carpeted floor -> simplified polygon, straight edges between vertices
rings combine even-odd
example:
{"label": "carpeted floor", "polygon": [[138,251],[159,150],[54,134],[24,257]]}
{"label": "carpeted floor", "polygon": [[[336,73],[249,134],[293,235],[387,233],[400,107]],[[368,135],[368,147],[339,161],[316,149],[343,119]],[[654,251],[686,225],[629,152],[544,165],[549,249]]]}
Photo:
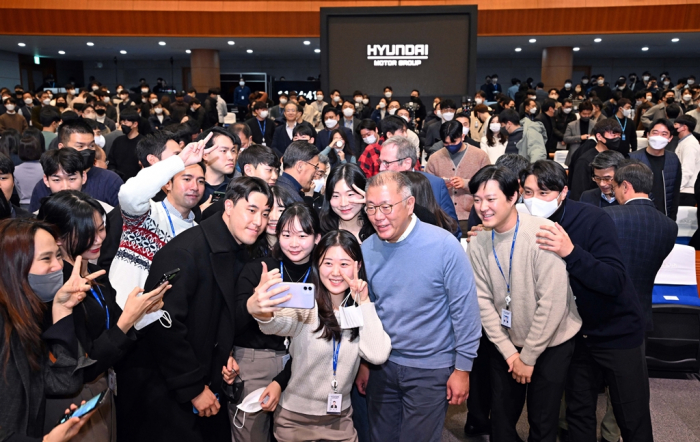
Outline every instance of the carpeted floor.
{"label": "carpeted floor", "polygon": [[[674,379],[652,378],[650,382],[651,400],[650,407],[655,440],[661,442],[700,442],[700,382],[696,378],[688,379]],[[442,442],[486,442],[490,439],[486,436],[466,438],[463,429],[466,417],[466,406],[450,406],[442,436]],[[524,410],[517,427],[520,438],[526,440],[528,430],[527,417],[527,411]],[[598,422],[603,418],[605,404],[605,397],[601,395],[598,401]]]}

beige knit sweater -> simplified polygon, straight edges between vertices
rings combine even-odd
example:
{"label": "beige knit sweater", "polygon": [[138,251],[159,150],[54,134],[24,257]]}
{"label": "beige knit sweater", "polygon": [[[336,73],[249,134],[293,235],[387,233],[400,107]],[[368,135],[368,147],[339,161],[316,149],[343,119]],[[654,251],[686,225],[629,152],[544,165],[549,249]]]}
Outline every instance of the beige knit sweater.
{"label": "beige knit sweater", "polygon": [[509,275],[509,264],[514,228],[501,234],[496,233],[494,243],[491,238],[491,231],[483,231],[470,241],[469,252],[475,277],[482,323],[488,337],[496,346],[505,359],[517,352],[516,347],[523,347],[519,357],[526,365],[535,365],[537,358],[546,348],[562,344],[574,336],[581,327],[582,321],[578,313],[568,278],[565,262],[555,253],[541,250],[536,243],[536,235],[542,225],[555,225],[551,221],[525,214],[519,214],[520,223],[513,256],[511,295],[512,328],[509,330],[501,326],[501,310],[505,308],[507,289],[504,277],[500,273],[493,254],[493,243],[505,278]]}
{"label": "beige knit sweater", "polygon": [[[259,321],[260,328],[263,333],[292,337],[289,352],[292,357],[292,375],[287,387],[283,392],[279,405],[287,410],[303,414],[320,416],[327,415],[326,410],[328,394],[333,392],[331,385],[333,377],[333,342],[320,338],[322,332],[313,332],[318,328],[319,322],[316,303],[313,309],[297,309],[285,308],[276,313],[270,322]],[[346,410],[350,405],[350,395],[352,386],[362,358],[373,364],[382,364],[387,360],[391,351],[391,342],[378,317],[373,303],[367,303],[360,306],[363,318],[364,326],[360,328],[359,335],[354,341],[350,341],[351,330],[343,330],[339,353],[336,377],[338,384],[338,390],[343,396],[341,409]]]}

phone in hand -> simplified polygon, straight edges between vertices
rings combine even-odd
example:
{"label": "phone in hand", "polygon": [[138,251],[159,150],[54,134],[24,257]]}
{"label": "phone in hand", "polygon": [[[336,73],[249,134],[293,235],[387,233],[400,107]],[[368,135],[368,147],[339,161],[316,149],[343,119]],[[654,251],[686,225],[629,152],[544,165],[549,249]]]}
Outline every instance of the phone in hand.
{"label": "phone in hand", "polygon": [[225,198],[226,192],[216,191],[214,191],[212,197],[212,203],[214,203],[221,199]]}
{"label": "phone in hand", "polygon": [[[144,292],[145,293],[151,292],[167,282],[171,282],[178,274],[180,272],[180,268],[176,268],[163,274],[158,283],[154,285],[151,289]],[[139,296],[143,294],[142,292]]]}
{"label": "phone in hand", "polygon": [[295,283],[284,282],[273,285],[270,289],[271,290],[284,286],[289,286],[289,290],[286,291],[271,297],[270,299],[277,299],[282,298],[291,293],[292,297],[289,301],[279,304],[275,307],[290,308],[310,309],[314,307],[315,301],[315,287],[313,284],[305,283]]}
{"label": "phone in hand", "polygon": [[59,425],[64,423],[68,420],[73,417],[81,417],[89,413],[98,407],[103,403],[108,391],[107,389],[99,394],[92,398],[75,410],[70,412],[66,414],[58,421],[56,425]]}

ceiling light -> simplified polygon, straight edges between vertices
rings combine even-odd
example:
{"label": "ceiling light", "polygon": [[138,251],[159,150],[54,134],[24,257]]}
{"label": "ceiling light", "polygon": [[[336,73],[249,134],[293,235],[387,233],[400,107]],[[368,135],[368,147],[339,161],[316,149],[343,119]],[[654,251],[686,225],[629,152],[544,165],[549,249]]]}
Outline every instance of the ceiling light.
{"label": "ceiling light", "polygon": [[92,42],[87,42],[86,44],[89,46],[94,46],[94,43]]}
{"label": "ceiling light", "polygon": [[599,43],[603,40],[600,38],[595,38],[594,41],[595,43]]}
{"label": "ceiling light", "polygon": [[125,50],[120,50],[120,53],[125,55],[126,53],[127,55],[127,51]]}
{"label": "ceiling light", "polygon": [[188,54],[191,54],[191,50],[187,49],[185,52]]}
{"label": "ceiling light", "polygon": [[253,53],[253,50],[252,49],[248,49],[247,52],[248,53]]}
{"label": "ceiling light", "polygon": [[523,50],[519,47],[516,47],[515,50],[515,52],[520,52]]}
{"label": "ceiling light", "polygon": [[21,42],[17,44],[19,45],[17,46],[24,47],[26,46],[26,44]]}
{"label": "ceiling light", "polygon": [[63,55],[65,55],[65,51],[61,50],[60,51],[59,49],[58,54]]}
{"label": "ceiling light", "polygon": [[578,51],[581,49],[579,47],[575,47],[574,46],[573,51]]}
{"label": "ceiling light", "polygon": [[534,38],[530,39],[529,38],[529,43],[535,43],[536,41],[536,39]]}
{"label": "ceiling light", "polygon": [[679,38],[673,38],[671,41],[675,43],[675,42],[679,42]]}
{"label": "ceiling light", "polygon": [[304,41],[303,44],[306,45],[310,45],[311,42],[309,41]]}
{"label": "ceiling light", "polygon": [[319,49],[315,49],[314,51],[315,53],[319,53],[322,51]]}
{"label": "ceiling light", "polygon": [[642,47],[641,50],[643,51],[647,51],[650,49],[647,47]]}
{"label": "ceiling light", "polygon": [[162,41],[161,40],[158,44],[161,46],[165,46],[166,44],[166,42]]}
{"label": "ceiling light", "polygon": [[233,41],[228,41],[228,43],[227,41],[228,45],[233,45],[236,43]]}

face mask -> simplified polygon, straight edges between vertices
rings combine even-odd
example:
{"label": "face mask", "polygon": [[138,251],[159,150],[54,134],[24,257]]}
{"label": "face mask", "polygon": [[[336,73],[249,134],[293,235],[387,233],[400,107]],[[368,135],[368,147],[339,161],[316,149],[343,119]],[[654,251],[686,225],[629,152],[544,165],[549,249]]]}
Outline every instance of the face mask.
{"label": "face mask", "polygon": [[572,108],[562,108],[562,109],[564,113],[565,114],[569,114],[572,110]]}
{"label": "face mask", "polygon": [[306,102],[304,101],[299,101],[298,103],[300,107],[304,108],[306,104]]}
{"label": "face mask", "polygon": [[337,125],[337,120],[333,119],[328,119],[324,121],[327,128],[331,129]]}
{"label": "face mask", "polygon": [[622,112],[624,117],[629,118],[631,118],[630,117],[632,113],[632,109],[623,109]]}
{"label": "face mask", "polygon": [[620,90],[624,90],[626,86],[624,85],[619,85],[618,88]]}
{"label": "face mask", "polygon": [[604,84],[604,80],[597,80],[597,84],[600,86],[603,86]]}
{"label": "face mask", "polygon": [[369,101],[369,99],[362,99],[362,102],[364,105],[368,105]]}
{"label": "face mask", "polygon": [[127,126],[122,124],[121,129],[124,135],[128,135],[132,129],[131,126]]}
{"label": "face mask", "polygon": [[438,117],[442,118],[442,114],[441,109],[440,111],[439,109],[435,111],[435,113]]}
{"label": "face mask", "polygon": [[157,107],[159,108],[154,108],[154,112],[157,114],[162,114],[163,110],[164,109]]}
{"label": "face mask", "polygon": [[401,118],[402,118],[408,123],[410,123],[410,117],[406,116],[401,116]]}
{"label": "face mask", "polygon": [[96,114],[94,113],[85,113],[82,118],[94,120],[96,119]]}
{"label": "face mask", "polygon": [[650,77],[648,76],[644,76],[642,77],[644,82],[648,82]]}
{"label": "face mask", "polygon": [[535,197],[531,197],[533,198],[523,199],[523,202],[532,216],[538,216],[543,218],[547,218],[553,214],[559,207],[558,197],[551,201],[547,201],[541,200]]}
{"label": "face mask", "polygon": [[8,112],[10,112],[14,111],[15,107],[15,105],[11,104],[6,104],[5,106]]}
{"label": "face mask", "polygon": [[528,96],[528,99],[535,100],[536,100],[536,96]]}
{"label": "face mask", "polygon": [[498,78],[492,78],[492,82],[493,84],[497,84],[498,80]]}
{"label": "face mask", "polygon": [[99,87],[97,86],[93,86],[91,87],[92,91],[95,91],[99,89]]}
{"label": "face mask", "polygon": [[634,82],[636,81],[636,77],[632,76],[630,77],[629,78],[630,82]]}
{"label": "face mask", "polygon": [[582,85],[583,83],[584,85],[588,84],[589,80],[587,79],[582,79],[581,83],[582,81]]}
{"label": "face mask", "polygon": [[683,97],[682,97],[684,101],[689,102],[691,99],[692,98],[691,95],[683,95]]}
{"label": "face mask", "polygon": [[148,91],[148,89],[142,88],[141,91],[143,93],[147,93]]}
{"label": "face mask", "polygon": [[549,97],[550,99],[557,100],[558,98],[558,96],[556,95],[550,95]]}
{"label": "face mask", "polygon": [[462,143],[461,141],[457,143],[452,145],[445,145],[445,147],[448,151],[450,154],[454,154],[458,152],[462,147]]}
{"label": "face mask", "polygon": [[104,116],[106,114],[106,110],[104,109],[96,109],[95,111],[98,116]]}
{"label": "face mask", "polygon": [[533,115],[537,113],[537,108],[535,107],[533,107],[529,110],[530,114],[534,114]]}
{"label": "face mask", "polygon": [[336,97],[333,97],[333,101],[336,103],[340,102],[341,100],[342,99],[338,96],[334,96]]}
{"label": "face mask", "polygon": [[565,83],[565,88],[571,88],[571,83]]}
{"label": "face mask", "polygon": [[366,144],[374,144],[377,140],[377,139],[375,135],[369,135],[368,137],[364,137],[363,140]]}
{"label": "face mask", "polygon": [[470,128],[468,127],[463,127],[462,131],[464,136],[467,136],[469,133]]}
{"label": "face mask", "polygon": [[96,151],[91,149],[85,149],[83,150],[78,152],[81,156],[83,160],[83,166],[87,169],[93,167],[95,159],[96,153]]}
{"label": "face mask", "polygon": [[475,100],[474,100],[477,105],[479,105],[483,103],[483,99],[479,98],[475,98]]}
{"label": "face mask", "polygon": [[442,118],[446,121],[452,121],[453,117],[454,117],[454,113],[452,112],[446,112],[442,114]]}
{"label": "face mask", "polygon": [[151,104],[156,104],[158,101],[158,99],[154,99],[156,98],[152,99],[149,100]]}
{"label": "face mask", "polygon": [[322,102],[324,98],[324,96],[322,95],[317,95],[317,97],[316,98],[318,102]]}
{"label": "face mask", "polygon": [[343,115],[348,118],[352,117],[354,113],[354,109],[349,108],[345,108],[344,110],[343,108]]}
{"label": "face mask", "polygon": [[652,97],[651,96],[647,96],[646,99],[647,102],[651,102],[652,101]]}
{"label": "face mask", "polygon": [[382,109],[386,107],[386,104],[384,102],[380,102],[379,104],[379,108]]}
{"label": "face mask", "polygon": [[[266,387],[262,387],[252,392],[247,396],[244,399],[236,408],[237,408],[233,418],[233,423],[236,428],[243,429],[245,422],[245,415],[259,412],[263,409],[259,401]],[[240,427],[237,423],[236,417],[239,410],[244,413],[242,421]],[[265,404],[269,400],[269,396],[264,402]]]}
{"label": "face mask", "polygon": [[670,104],[674,103],[675,99],[674,97],[670,97],[666,98],[666,103],[670,105]]}
{"label": "face mask", "polygon": [[663,84],[668,87],[670,84],[670,82],[668,81],[664,81]]}
{"label": "face mask", "polygon": [[106,141],[104,136],[102,135],[100,135],[95,137],[95,144],[102,148],[104,148]]}
{"label": "face mask", "polygon": [[489,124],[489,128],[494,134],[498,134],[500,131],[501,127],[500,123],[491,123]]}
{"label": "face mask", "polygon": [[688,79],[687,82],[688,85],[692,85],[696,82],[692,79]]}
{"label": "face mask", "polygon": [[42,102],[43,104],[48,106],[49,105],[51,100],[47,98],[47,99],[42,100]]}
{"label": "face mask", "polygon": [[53,301],[55,294],[60,290],[64,283],[63,280],[63,273],[62,269],[57,270],[57,271],[42,275],[32,274],[28,274],[28,281],[31,288],[41,301],[45,303]]}
{"label": "face mask", "polygon": [[122,88],[118,88],[116,91],[117,95],[119,95],[122,91],[123,89]]}
{"label": "face mask", "polygon": [[661,150],[665,148],[668,144],[669,140],[664,137],[660,136],[653,136],[648,139],[648,142],[649,146],[656,150]]}
{"label": "face mask", "polygon": [[108,103],[110,102],[110,98],[108,97],[103,97],[103,102]]}
{"label": "face mask", "polygon": [[196,110],[194,107],[190,107],[190,111],[193,113],[197,111]]}
{"label": "face mask", "polygon": [[635,107],[637,107],[641,105],[642,103],[642,101],[641,100],[637,100],[635,103]]}
{"label": "face mask", "polygon": [[590,121],[590,117],[580,117],[580,120],[583,122],[588,122]]}
{"label": "face mask", "polygon": [[397,109],[395,108],[390,108],[392,109],[388,109],[388,111],[390,115],[394,115],[395,114]]}
{"label": "face mask", "polygon": [[605,138],[605,144],[608,149],[614,150],[618,148],[620,144],[621,139],[620,138],[610,139]]}
{"label": "face mask", "polygon": [[325,179],[323,178],[319,179],[317,179],[313,180],[313,186],[314,192],[320,192],[322,189],[325,183]]}
{"label": "face mask", "polygon": [[31,98],[26,98],[28,99],[24,99],[25,104],[30,105],[34,102],[33,101]]}
{"label": "face mask", "polygon": [[269,113],[267,110],[264,110],[259,112],[259,116],[264,119],[267,118],[267,117]]}
{"label": "face mask", "polygon": [[280,104],[281,105],[285,105],[288,101],[289,100],[283,98],[279,100]]}
{"label": "face mask", "polygon": [[384,96],[387,98],[391,98],[392,97],[392,93],[390,92],[385,92]]}
{"label": "face mask", "polygon": [[245,84],[245,82],[243,81],[239,81],[239,84],[242,88]]}
{"label": "face mask", "polygon": [[362,98],[360,97],[354,97],[354,102],[356,103],[360,103],[362,102]]}

